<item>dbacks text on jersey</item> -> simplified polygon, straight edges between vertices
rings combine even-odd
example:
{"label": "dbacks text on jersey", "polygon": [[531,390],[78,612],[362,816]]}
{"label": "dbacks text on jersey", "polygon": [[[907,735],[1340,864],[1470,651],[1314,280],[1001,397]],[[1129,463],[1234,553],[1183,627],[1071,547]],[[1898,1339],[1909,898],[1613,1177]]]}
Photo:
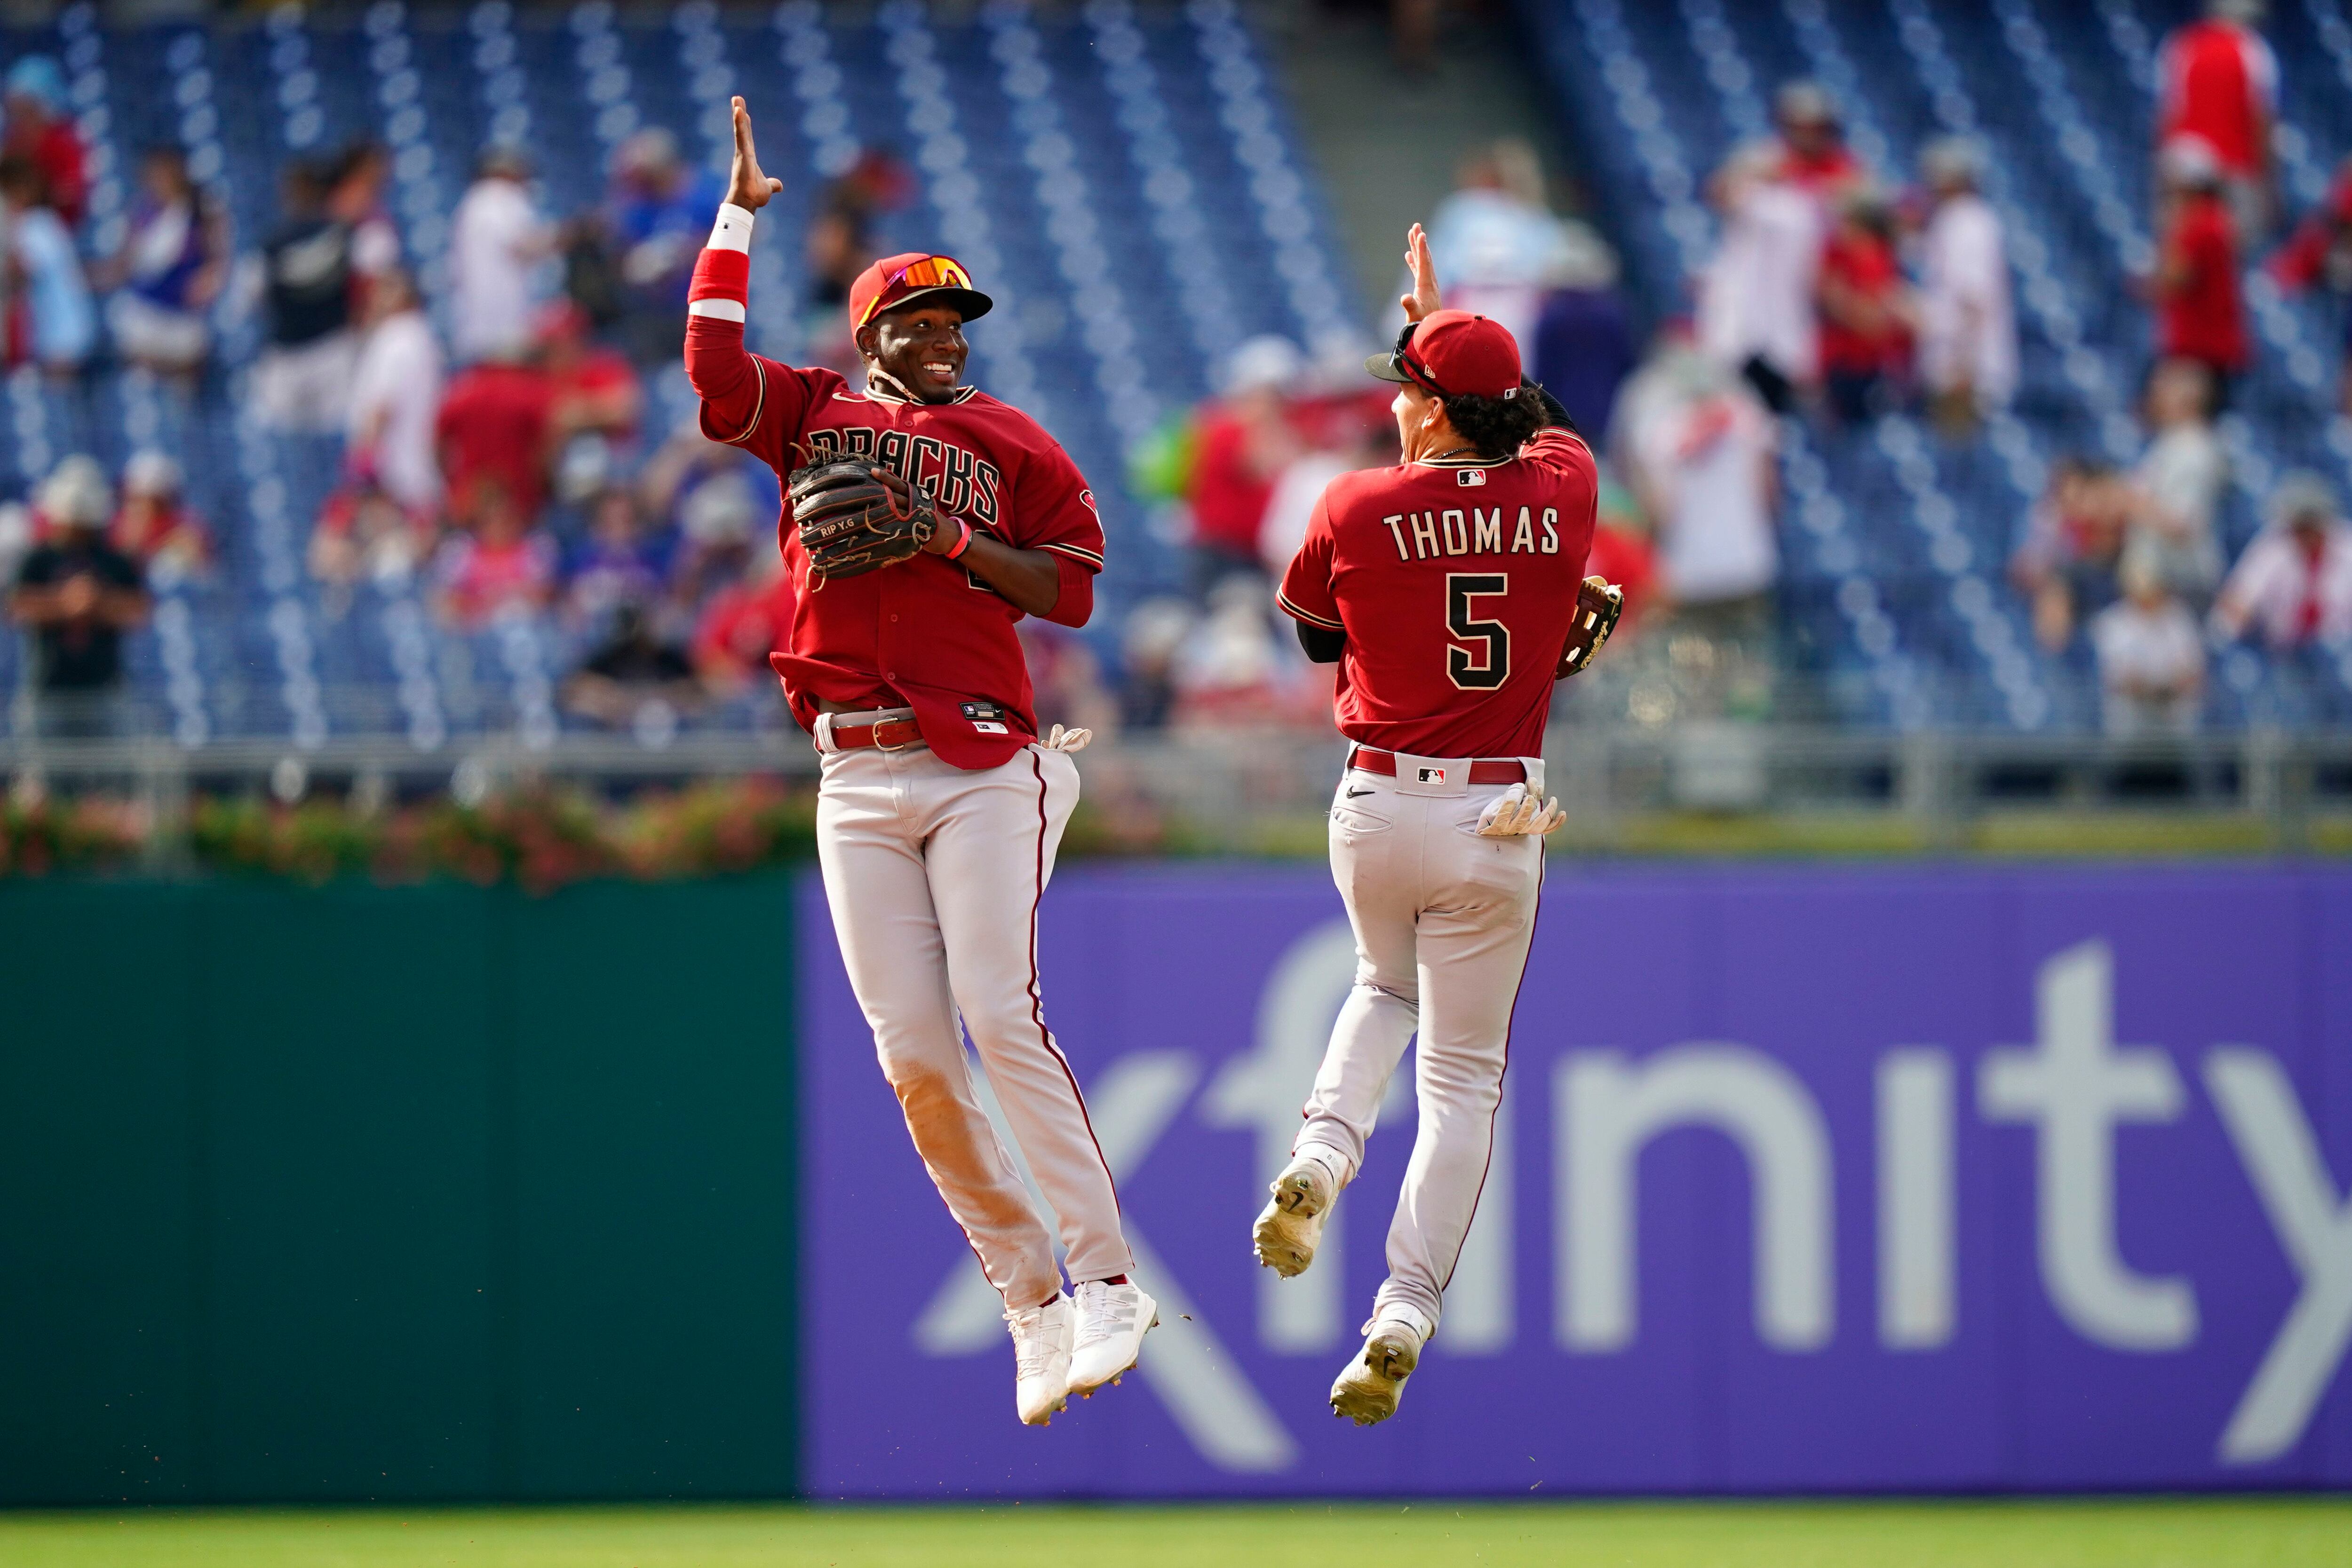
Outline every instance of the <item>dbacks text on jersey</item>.
{"label": "dbacks text on jersey", "polygon": [[[953,443],[898,429],[851,426],[812,429],[805,435],[811,463],[821,463],[843,453],[873,457],[913,485],[924,489],[942,511],[969,514],[972,521],[992,527],[997,522],[1001,475],[994,464]],[[1090,491],[1086,498],[1091,510]]]}

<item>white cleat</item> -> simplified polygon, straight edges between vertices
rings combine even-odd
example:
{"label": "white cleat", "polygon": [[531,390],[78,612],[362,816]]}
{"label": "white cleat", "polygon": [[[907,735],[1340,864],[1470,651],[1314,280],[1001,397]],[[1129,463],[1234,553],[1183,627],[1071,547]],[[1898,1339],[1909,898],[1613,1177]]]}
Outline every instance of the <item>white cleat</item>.
{"label": "white cleat", "polygon": [[1043,1306],[1005,1313],[1016,1352],[1016,1409],[1024,1424],[1044,1426],[1066,1405],[1072,1361],[1075,1319],[1071,1298],[1058,1292],[1053,1300]]}
{"label": "white cleat", "polygon": [[1258,1262],[1287,1279],[1305,1273],[1314,1259],[1328,1211],[1337,1196],[1337,1186],[1328,1167],[1318,1160],[1303,1155],[1295,1157],[1269,1186],[1273,1196],[1254,1225],[1253,1240]]}
{"label": "white cleat", "polygon": [[1076,1341],[1069,1362],[1068,1392],[1084,1398],[1107,1384],[1113,1384],[1138,1361],[1145,1334],[1159,1324],[1156,1301],[1135,1285],[1091,1281],[1076,1287]]}
{"label": "white cleat", "polygon": [[1329,1399],[1335,1416],[1351,1419],[1360,1426],[1374,1425],[1395,1415],[1405,1382],[1415,1370],[1424,1337],[1416,1325],[1399,1317],[1382,1317],[1367,1325],[1368,1337],[1362,1352],[1343,1370],[1330,1390]]}

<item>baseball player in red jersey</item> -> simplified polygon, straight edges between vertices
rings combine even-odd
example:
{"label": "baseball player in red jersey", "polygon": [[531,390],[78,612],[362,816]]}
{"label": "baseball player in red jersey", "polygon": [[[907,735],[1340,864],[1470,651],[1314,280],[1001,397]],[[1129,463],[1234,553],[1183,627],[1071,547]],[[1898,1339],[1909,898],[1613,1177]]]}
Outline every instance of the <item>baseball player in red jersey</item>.
{"label": "baseball player in red jersey", "polygon": [[[850,576],[814,574],[790,510],[780,523],[781,547],[798,595],[787,651],[772,657],[792,707],[823,754],[817,828],[820,864],[842,956],[919,1152],[1005,1306],[1016,1353],[1019,1416],[1035,1425],[1129,1368],[1156,1317],[1155,1301],[1131,1282],[1117,1197],[1074,1074],[1045,1023],[1035,961],[1036,909],[1080,786],[1071,752],[1087,733],[1038,737],[1015,623],[1026,613],[1075,627],[1087,621],[1105,539],[1087,483],[1066,453],[1032,418],[960,382],[968,349],[961,328],[992,306],[951,258],[916,254],[879,261],[856,280],[848,307],[866,374],[862,390],[829,370],[795,369],[746,352],[743,326],[752,216],[782,184],[761,173],[744,101],[735,98],[731,187],[692,279],[685,359],[707,436],[751,450],[782,475],[839,457],[870,458],[927,497],[939,526],[910,557]],[[1058,1221],[1073,1293],[1065,1295],[1052,1240],[974,1094],[958,1016],[982,1058],[1000,1106]]]}
{"label": "baseball player in red jersey", "polygon": [[1408,1041],[1417,1033],[1419,1127],[1386,1247],[1390,1275],[1378,1292],[1364,1350],[1341,1373],[1329,1394],[1336,1413],[1367,1425],[1388,1417],[1431,1334],[1484,1184],[1506,1062],[1512,1009],[1528,953],[1542,870],[1542,838],[1561,818],[1543,795],[1542,742],[1556,675],[1578,668],[1608,630],[1578,608],[1598,495],[1595,460],[1555,402],[1526,379],[1510,333],[1486,318],[1441,308],[1424,237],[1415,225],[1408,250],[1416,282],[1397,350],[1367,362],[1371,374],[1394,382],[1403,462],[1341,476],[1326,489],[1277,595],[1312,658],[1338,662],[1337,720],[1352,746],[1329,819],[1330,858],[1357,941],[1359,962],[1286,1165],[1253,1233],[1260,1262],[1293,1277],[1310,1265],[1330,1203],[1357,1173],[1380,1102]]}

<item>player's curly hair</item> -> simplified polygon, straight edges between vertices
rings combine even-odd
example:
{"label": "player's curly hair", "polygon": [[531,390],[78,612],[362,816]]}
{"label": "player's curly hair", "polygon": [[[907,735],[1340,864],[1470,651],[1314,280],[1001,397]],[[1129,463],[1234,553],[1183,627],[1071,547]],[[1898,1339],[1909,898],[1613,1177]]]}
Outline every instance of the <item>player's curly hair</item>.
{"label": "player's curly hair", "polygon": [[1538,399],[1523,394],[1510,398],[1460,395],[1447,395],[1441,399],[1449,422],[1483,458],[1496,459],[1512,457],[1522,444],[1545,426],[1545,415]]}

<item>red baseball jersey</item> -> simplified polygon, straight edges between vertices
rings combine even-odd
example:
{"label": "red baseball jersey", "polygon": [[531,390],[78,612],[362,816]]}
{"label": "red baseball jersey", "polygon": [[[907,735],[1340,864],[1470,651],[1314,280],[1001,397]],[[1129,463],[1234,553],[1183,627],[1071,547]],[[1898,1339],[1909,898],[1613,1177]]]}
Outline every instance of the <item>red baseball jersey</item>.
{"label": "red baseball jersey", "polygon": [[1538,433],[1511,459],[1437,459],[1342,475],[1326,489],[1276,596],[1281,609],[1302,622],[1348,634],[1334,700],[1339,729],[1350,740],[1382,749],[1435,757],[1539,757],[1557,668],[1570,635],[1596,518],[1597,470],[1590,450],[1572,432],[1553,427]]}
{"label": "red baseball jersey", "polygon": [[[1076,627],[1087,622],[1106,542],[1093,498],[1074,461],[1032,417],[971,387],[947,404],[923,404],[877,387],[856,393],[834,371],[793,368],[746,351],[740,317],[747,268],[742,252],[706,248],[695,279],[686,354],[707,437],[751,450],[780,474],[843,452],[875,456],[931,496],[940,511],[1016,548],[1049,551],[1059,559],[1061,594],[1048,619]],[[779,516],[779,540],[796,595],[788,650],[771,657],[797,719],[814,731],[823,700],[863,708],[913,707],[932,750],[954,766],[976,770],[1002,764],[1036,733],[1032,689],[1015,627],[1023,614],[967,568],[933,554],[810,589],[807,561],[787,511]]]}

